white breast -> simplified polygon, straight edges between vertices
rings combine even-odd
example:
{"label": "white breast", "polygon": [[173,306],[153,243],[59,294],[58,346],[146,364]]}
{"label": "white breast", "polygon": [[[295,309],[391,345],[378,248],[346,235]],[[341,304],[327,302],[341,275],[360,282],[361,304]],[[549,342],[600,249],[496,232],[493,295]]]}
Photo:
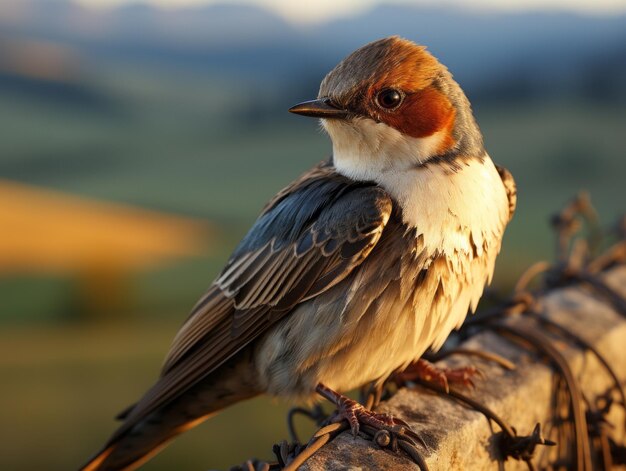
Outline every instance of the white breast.
{"label": "white breast", "polygon": [[458,252],[468,253],[473,250],[471,240],[480,253],[484,243],[493,238],[500,239],[509,216],[508,201],[504,186],[494,165],[489,157],[485,156],[484,160],[473,159],[461,164],[461,169],[453,172],[441,165],[430,165],[403,172],[388,172],[381,174],[378,181],[401,205],[404,222],[411,227],[415,227],[424,238],[424,242],[429,249],[451,254]]}
{"label": "white breast", "polygon": [[[369,120],[337,121],[323,120],[324,127],[332,138],[334,164],[339,172],[351,178],[365,180],[374,180],[389,192],[401,207],[404,222],[415,229],[428,256],[443,255],[446,261],[429,269],[431,287],[422,286],[419,290],[425,303],[415,305],[415,315],[425,323],[416,327],[417,340],[414,348],[421,354],[428,346],[439,347],[452,329],[460,325],[469,309],[475,310],[486,283],[490,282],[504,230],[509,218],[509,207],[505,187],[491,159],[486,155],[482,158],[459,158],[459,169],[452,171],[449,165],[433,163],[423,165],[441,143],[443,136],[438,134],[419,139],[406,136],[386,125]],[[431,306],[428,293],[434,293],[440,283],[446,293],[445,298]],[[429,308],[424,309],[423,304],[428,304]]]}

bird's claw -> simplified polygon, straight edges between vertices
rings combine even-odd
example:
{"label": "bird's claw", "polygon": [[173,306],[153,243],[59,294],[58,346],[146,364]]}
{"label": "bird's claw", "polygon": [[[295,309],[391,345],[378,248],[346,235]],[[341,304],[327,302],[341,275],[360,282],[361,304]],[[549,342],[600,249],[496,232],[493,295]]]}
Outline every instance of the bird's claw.
{"label": "bird's claw", "polygon": [[335,424],[347,421],[354,437],[360,434],[365,438],[374,441],[379,447],[389,449],[396,452],[400,449],[404,450],[422,469],[428,469],[417,448],[417,443],[421,444],[424,448],[428,448],[420,436],[404,421],[390,414],[373,412],[356,401],[336,392],[320,383],[316,389],[318,393],[336,405],[337,409],[336,413],[329,419],[329,423]]}
{"label": "bird's claw", "polygon": [[480,370],[473,366],[468,366],[456,368],[441,368],[425,360],[421,359],[410,365],[403,371],[396,375],[396,380],[400,382],[412,381],[419,379],[431,383],[435,383],[448,393],[450,385],[456,385],[471,389],[475,387],[473,377],[484,378],[484,374]]}
{"label": "bird's claw", "polygon": [[338,422],[345,420],[349,423],[352,434],[355,438],[358,434],[362,424],[369,426],[377,430],[385,430],[390,428],[399,423],[391,415],[383,413],[377,413],[369,410],[359,403],[342,395],[337,402],[338,409],[336,414],[331,419],[332,422]]}
{"label": "bird's claw", "polygon": [[345,419],[350,426],[352,434],[355,438],[360,433],[365,432],[366,437],[371,439],[382,448],[390,448],[395,452],[398,448],[398,441],[403,440],[416,447],[418,443],[425,447],[427,446],[419,435],[412,430],[408,423],[403,420],[386,413],[377,413],[367,409],[359,403],[342,395],[338,402],[338,408],[337,412],[330,420],[334,423],[340,422]]}

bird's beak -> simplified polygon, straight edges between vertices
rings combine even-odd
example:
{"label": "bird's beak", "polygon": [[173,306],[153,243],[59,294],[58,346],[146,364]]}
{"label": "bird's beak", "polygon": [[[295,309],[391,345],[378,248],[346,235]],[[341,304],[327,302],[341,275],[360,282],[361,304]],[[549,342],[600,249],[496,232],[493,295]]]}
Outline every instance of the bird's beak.
{"label": "bird's beak", "polygon": [[323,98],[314,100],[302,102],[290,108],[289,112],[305,116],[311,117],[331,119],[344,119],[349,115],[349,111],[334,106],[328,98]]}

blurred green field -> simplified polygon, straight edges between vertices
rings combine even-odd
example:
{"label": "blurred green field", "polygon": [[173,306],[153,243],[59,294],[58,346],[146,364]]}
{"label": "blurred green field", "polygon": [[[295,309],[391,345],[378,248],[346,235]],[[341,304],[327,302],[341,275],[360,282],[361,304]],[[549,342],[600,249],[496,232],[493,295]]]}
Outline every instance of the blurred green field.
{"label": "blurred green field", "polygon": [[[123,73],[92,72],[90,90],[108,105],[63,102],[0,90],[0,176],[94,197],[210,219],[220,231],[214,251],[202,258],[178,261],[159,270],[133,274],[128,280],[134,295],[123,312],[111,313],[111,322],[77,322],[75,300],[76,282],[72,276],[1,275],[0,345],[1,409],[0,469],[73,469],[102,443],[114,427],[113,416],[150,386],[173,335],[190,308],[215,275],[267,199],[296,176],[330,153],[330,144],[314,123],[286,113],[289,103],[279,93],[261,95],[246,82],[211,76],[154,73],[126,68]],[[580,189],[588,189],[606,224],[624,210],[626,174],[624,108],[578,102],[536,102],[482,106],[476,111],[492,158],[512,171],[518,184],[518,212],[507,232],[494,283],[505,290],[533,260],[552,256],[552,238],[546,219]],[[287,437],[284,421],[285,406],[263,399],[236,407],[186,435],[146,466],[146,470],[226,468],[251,456],[268,457],[271,444]],[[263,110],[285,109],[284,116]]]}
{"label": "blurred green field", "polygon": [[[165,350],[178,323],[163,319],[146,322],[130,322],[84,326],[30,327],[3,328],[0,332],[0,371],[3,378],[0,399],[4,405],[0,410],[0,421],[3,425],[0,435],[0,468],[6,470],[32,469],[61,470],[74,469],[99,447],[115,426],[113,416],[139,396],[151,384],[158,372]],[[272,444],[288,434],[283,419],[287,406],[261,397],[229,409],[212,420],[187,434],[146,466],[145,470],[206,469],[210,467],[226,468],[250,456],[270,458]],[[309,434],[312,430],[303,424],[302,430]]]}

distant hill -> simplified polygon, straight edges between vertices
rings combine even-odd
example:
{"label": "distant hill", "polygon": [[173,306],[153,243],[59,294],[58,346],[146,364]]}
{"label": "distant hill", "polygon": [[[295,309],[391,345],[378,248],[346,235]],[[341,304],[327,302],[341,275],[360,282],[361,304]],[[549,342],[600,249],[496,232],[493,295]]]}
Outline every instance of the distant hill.
{"label": "distant hill", "polygon": [[487,97],[521,99],[553,93],[587,95],[594,99],[626,99],[626,15],[609,17],[585,16],[564,12],[486,13],[440,7],[425,7],[389,4],[381,5],[356,16],[339,19],[305,28],[295,27],[276,15],[257,6],[222,4],[166,10],[139,3],[104,11],[87,9],[64,0],[8,0],[0,8],[0,35],[40,39],[68,44],[92,59],[110,59],[212,71],[244,77],[252,73],[258,79],[266,78],[279,85],[293,82],[294,77],[315,77],[315,82],[346,53],[367,42],[388,35],[397,34],[427,45],[453,72],[473,95],[481,95],[488,88]]}

